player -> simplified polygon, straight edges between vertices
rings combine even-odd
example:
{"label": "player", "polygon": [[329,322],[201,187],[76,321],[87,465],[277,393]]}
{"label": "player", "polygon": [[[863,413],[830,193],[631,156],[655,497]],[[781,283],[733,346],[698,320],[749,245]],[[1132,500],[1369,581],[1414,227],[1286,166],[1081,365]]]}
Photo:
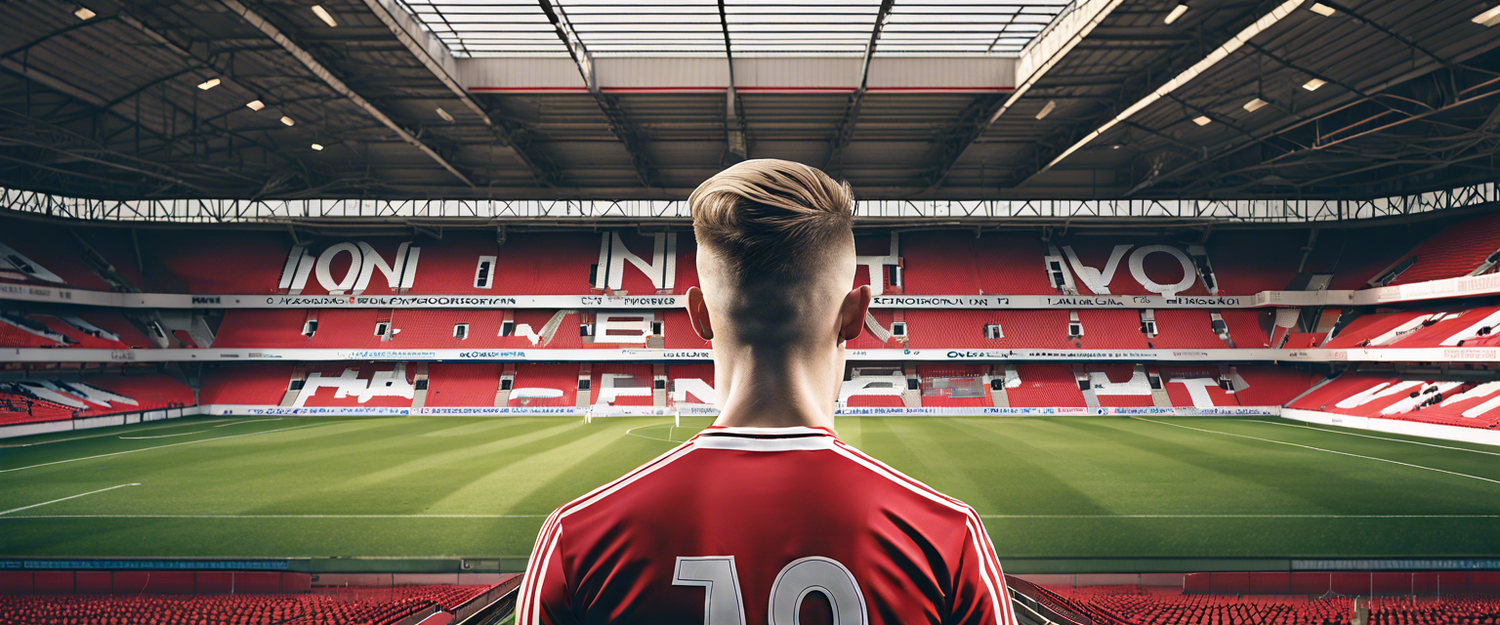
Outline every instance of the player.
{"label": "player", "polygon": [[856,287],[851,190],[813,167],[782,160],[750,160],[729,168],[701,184],[688,199],[698,244],[697,267],[702,287],[687,291],[689,319],[701,338],[712,340],[720,415],[715,424],[678,448],[558,509],[546,520],[534,547],[518,600],[518,625],[604,624],[811,625],[1015,624],[1001,570],[980,518],[968,506],[903,475],[838,440],[832,416],[845,365],[844,342],[860,335],[871,296],[868,286]]}

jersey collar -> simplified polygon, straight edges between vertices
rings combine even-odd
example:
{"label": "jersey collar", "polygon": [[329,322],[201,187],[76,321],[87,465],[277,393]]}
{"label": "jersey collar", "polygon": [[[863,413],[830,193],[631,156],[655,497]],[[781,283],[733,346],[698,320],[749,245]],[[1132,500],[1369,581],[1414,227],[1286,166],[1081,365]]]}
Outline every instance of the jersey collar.
{"label": "jersey collar", "polygon": [[834,431],[828,428],[800,426],[788,427],[736,427],[710,426],[692,439],[692,444],[696,447],[708,449],[729,449],[749,451],[784,451],[829,449],[837,439]]}

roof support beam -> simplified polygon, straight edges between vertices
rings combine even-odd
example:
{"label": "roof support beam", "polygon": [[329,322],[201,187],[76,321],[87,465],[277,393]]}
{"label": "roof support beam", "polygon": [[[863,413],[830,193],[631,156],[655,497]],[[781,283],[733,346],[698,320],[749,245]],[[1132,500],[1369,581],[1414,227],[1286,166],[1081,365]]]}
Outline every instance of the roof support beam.
{"label": "roof support beam", "polygon": [[[1347,91],[1345,95],[1329,103],[1323,112],[1292,120],[1261,135],[1261,140],[1281,135],[1314,122],[1366,99],[1353,91]],[[1198,169],[1207,163],[1207,158],[1189,162],[1173,170],[1145,178],[1128,190],[1124,195],[1129,197],[1169,180]],[[1365,89],[1368,93],[1377,94],[1393,87],[1432,73],[1442,67],[1441,61],[1435,60],[1416,66],[1409,71],[1382,83]],[[1433,111],[1408,116],[1390,124],[1343,138],[1341,142],[1424,118],[1452,107],[1495,94],[1493,92],[1463,99]],[[1217,159],[1222,159],[1259,143],[1259,141],[1247,141],[1236,144],[1231,141],[1209,148],[1209,152]],[[1500,38],[1493,38],[1486,44],[1466,51],[1457,58],[1447,59],[1449,64],[1460,64],[1470,59],[1500,47]],[[1275,157],[1279,159],[1302,154],[1302,149]],[[1315,149],[1324,149],[1331,146],[1326,144]]]}
{"label": "roof support beam", "polygon": [[[473,99],[465,88],[456,81],[441,61],[430,52],[429,47],[418,41],[417,36],[425,37],[426,33],[414,27],[402,23],[386,6],[382,0],[363,0],[366,5],[382,22],[405,48],[445,87],[450,91],[492,131],[503,146],[509,148],[542,186],[549,187],[556,186],[560,181],[560,175],[555,166],[543,157],[531,154],[525,148],[525,142],[516,129],[502,121],[498,124],[489,116],[488,112]],[[428,45],[435,44],[428,38]],[[403,15],[409,22],[411,17]]]}
{"label": "roof support beam", "polygon": [[852,136],[867,89],[870,65],[881,35],[894,4],[894,0],[882,0],[861,63],[859,84],[854,93],[849,96],[844,115],[836,130],[831,146],[830,153],[824,168],[833,177],[838,178],[842,171],[844,154],[852,140]]}
{"label": "roof support beam", "polygon": [[1097,28],[1124,0],[1096,0],[1092,2],[1086,0],[1076,4],[1071,12],[1065,11],[1023,49],[1021,62],[1017,68],[1018,84],[1009,97],[997,106],[979,123],[967,123],[959,129],[959,141],[940,150],[940,156],[927,176],[928,192],[942,185],[962,156],[979,137],[1013,106],[1053,68]]}
{"label": "roof support beam", "polygon": [[307,51],[296,44],[276,26],[237,0],[219,0],[232,12],[238,15],[246,22],[256,28],[283,48],[329,87],[346,98],[397,134],[401,139],[419,150],[469,187],[477,186],[445,158],[400,125],[387,114],[358,94]]}
{"label": "roof support beam", "polygon": [[743,118],[736,88],[735,67],[731,37],[727,21],[727,14],[725,0],[718,0],[718,8],[724,42],[729,83],[726,95],[726,137],[727,147],[724,161],[728,164],[745,160],[748,156],[745,122]]}
{"label": "roof support beam", "polygon": [[613,97],[601,91],[595,70],[593,58],[563,11],[549,0],[538,0],[540,6],[552,24],[559,38],[567,48],[584,81],[587,88],[606,117],[610,129],[625,146],[638,179],[644,187],[661,187],[645,154],[639,135]]}

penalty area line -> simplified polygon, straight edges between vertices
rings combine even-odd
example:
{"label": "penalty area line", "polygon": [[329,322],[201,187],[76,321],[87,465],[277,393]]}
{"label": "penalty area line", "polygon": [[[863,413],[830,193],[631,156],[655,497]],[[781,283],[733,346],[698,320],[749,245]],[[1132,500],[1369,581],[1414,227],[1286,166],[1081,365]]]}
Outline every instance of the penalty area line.
{"label": "penalty area line", "polygon": [[1370,460],[1477,480],[1500,485],[1500,480],[1404,462],[1334,450],[1241,434],[1198,428],[1132,416],[1131,419],[1200,432],[1254,440],[1281,445],[1319,451],[1339,455]]}
{"label": "penalty area line", "polygon": [[61,502],[126,487],[139,486],[141,483],[127,483],[83,493],[44,502],[2,511],[0,511],[0,516]]}
{"label": "penalty area line", "polygon": [[159,445],[72,459],[62,460],[14,468],[0,469],[0,474],[87,460],[103,458],[138,452],[200,443],[205,442],[295,430],[324,425],[329,423],[315,423],[306,425],[256,432],[245,433]]}

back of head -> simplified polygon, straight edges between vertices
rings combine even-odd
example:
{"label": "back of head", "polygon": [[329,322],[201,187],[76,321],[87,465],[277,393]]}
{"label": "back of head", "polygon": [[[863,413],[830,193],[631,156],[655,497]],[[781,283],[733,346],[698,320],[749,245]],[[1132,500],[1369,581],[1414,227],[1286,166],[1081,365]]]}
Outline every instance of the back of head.
{"label": "back of head", "polygon": [[[839,183],[815,167],[778,159],[759,159],[740,162],[705,181],[688,198],[699,251],[698,265],[706,296],[745,331],[754,332],[759,340],[769,339],[766,326],[779,321],[782,325],[830,305],[836,310],[838,296],[852,286],[855,257],[852,231],[853,199],[849,185]],[[795,328],[782,328],[775,336]]]}

